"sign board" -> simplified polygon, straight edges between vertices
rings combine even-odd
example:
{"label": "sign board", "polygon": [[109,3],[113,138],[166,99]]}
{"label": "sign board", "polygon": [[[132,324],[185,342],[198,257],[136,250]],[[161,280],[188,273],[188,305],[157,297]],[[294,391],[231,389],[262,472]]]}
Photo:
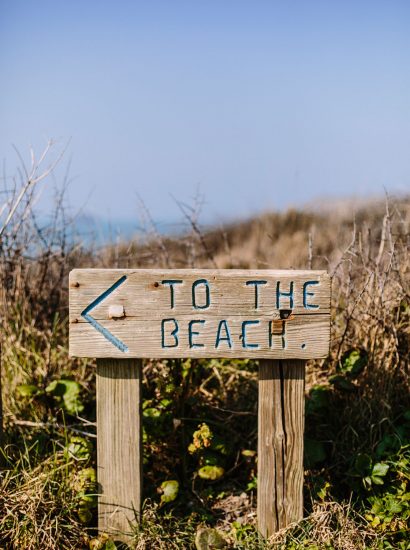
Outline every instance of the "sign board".
{"label": "sign board", "polygon": [[97,452],[99,495],[99,530],[127,542],[130,535],[130,525],[140,511],[142,502],[141,395],[142,358],[227,357],[259,358],[258,437],[258,529],[264,537],[303,518],[303,448],[305,359],[327,357],[330,340],[330,278],[325,271],[244,270],[76,269],[70,273],[69,288],[70,355],[97,358]]}
{"label": "sign board", "polygon": [[220,357],[282,359],[305,359],[326,357],[329,351],[330,331],[330,279],[325,271],[279,270],[207,270],[195,269],[173,270],[145,269],[75,269],[70,274],[70,355],[81,357],[114,358],[179,358],[190,357],[205,358]]}

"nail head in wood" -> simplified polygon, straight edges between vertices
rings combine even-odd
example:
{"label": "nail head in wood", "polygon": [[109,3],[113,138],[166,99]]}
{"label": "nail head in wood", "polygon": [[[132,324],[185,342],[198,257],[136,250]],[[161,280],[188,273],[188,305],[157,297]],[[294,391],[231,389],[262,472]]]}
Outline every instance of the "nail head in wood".
{"label": "nail head in wood", "polygon": [[125,316],[125,310],[123,305],[118,304],[114,304],[109,306],[108,313],[108,317],[111,319],[117,319],[124,318]]}

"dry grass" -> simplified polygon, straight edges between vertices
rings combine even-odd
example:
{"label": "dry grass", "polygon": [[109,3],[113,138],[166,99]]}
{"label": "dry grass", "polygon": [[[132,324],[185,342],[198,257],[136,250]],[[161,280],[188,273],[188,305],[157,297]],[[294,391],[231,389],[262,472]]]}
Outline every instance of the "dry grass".
{"label": "dry grass", "polygon": [[[2,479],[2,490],[0,494],[1,524],[1,537],[2,543],[11,548],[79,548],[79,543],[83,538],[83,527],[75,517],[74,513],[77,499],[76,491],[72,487],[72,478],[73,466],[63,455],[61,451],[55,453],[35,466],[26,462],[30,454],[30,448],[17,460],[7,464]],[[15,455],[14,450],[6,447],[5,454]]]}
{"label": "dry grass", "polygon": [[[260,540],[254,528],[256,494],[252,484],[256,469],[255,458],[242,458],[241,449],[256,449],[257,364],[251,361],[147,361],[144,367],[144,407],[160,411],[159,420],[146,415],[145,460],[145,486],[148,499],[142,523],[135,534],[136,549],[191,548],[197,528],[208,523],[218,527],[232,548],[337,548],[408,548],[402,516],[397,516],[383,528],[363,516],[370,514],[369,496],[398,491],[399,483],[410,484],[408,470],[394,454],[380,460],[390,461],[389,485],[365,490],[355,483],[354,464],[359,454],[374,457],[383,439],[402,430],[401,447],[408,445],[403,414],[410,409],[409,364],[410,336],[410,199],[377,202],[358,208],[354,215],[348,210],[271,213],[216,229],[201,231],[195,214],[188,211],[189,231],[177,237],[163,237],[152,227],[145,237],[95,250],[87,250],[68,239],[68,229],[61,196],[57,199],[56,214],[48,226],[40,227],[33,211],[35,184],[19,198],[28,181],[22,169],[22,180],[6,197],[2,220],[6,222],[0,241],[2,380],[4,419],[4,462],[0,475],[0,548],[104,548],[104,539],[96,539],[94,507],[83,524],[80,515],[82,495],[76,480],[83,469],[95,466],[95,451],[80,459],[68,451],[71,436],[80,435],[93,446],[95,430],[94,372],[92,363],[67,358],[67,274],[72,267],[163,267],[326,268],[333,274],[332,352],[327,360],[308,363],[306,436],[322,446],[326,457],[306,467],[306,519],[273,537],[270,542]],[[230,447],[224,459],[229,473],[219,485],[208,486],[195,478],[196,463],[186,450],[199,423],[204,422]],[[63,379],[78,382],[82,411],[80,416],[66,412],[63,401],[47,389],[52,381]],[[167,507],[160,507],[157,488],[164,479],[180,479],[181,497]],[[366,365],[355,378],[343,373],[344,357],[354,349],[366,355]],[[318,385],[326,391],[327,409],[314,408]],[[346,389],[328,381],[335,373],[351,385]],[[19,389],[23,385],[35,387],[35,392],[24,396]],[[325,493],[317,493],[318,481],[329,484]]]}

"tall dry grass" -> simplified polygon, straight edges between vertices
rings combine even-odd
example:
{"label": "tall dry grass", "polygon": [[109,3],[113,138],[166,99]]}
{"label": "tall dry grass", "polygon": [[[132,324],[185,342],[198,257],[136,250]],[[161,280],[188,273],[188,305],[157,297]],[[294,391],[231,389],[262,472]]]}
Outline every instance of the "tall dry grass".
{"label": "tall dry grass", "polygon": [[[326,268],[333,276],[331,355],[326,360],[309,362],[307,369],[307,412],[314,401],[318,386],[329,390],[326,416],[315,410],[306,422],[307,437],[321,444],[326,455],[318,465],[306,466],[306,521],[275,537],[271,544],[277,548],[296,548],[305,543],[329,548],[382,547],[387,535],[360,515],[367,498],[348,481],[356,456],[373,453],[410,406],[409,368],[410,316],[410,199],[387,199],[360,207],[357,211],[295,211],[268,214],[202,231],[196,217],[188,213],[189,230],[176,237],[162,236],[151,223],[151,232],[132,240],[92,249],[72,240],[62,195],[58,195],[54,216],[49,224],[41,226],[33,206],[40,181],[49,174],[54,165],[41,166],[47,159],[47,152],[40,164],[33,158],[31,167],[21,169],[21,179],[3,193],[0,222],[0,262],[3,423],[3,468],[0,474],[0,546],[6,548],[103,548],[104,541],[95,539],[95,513],[84,522],[80,517],[81,499],[77,481],[84,464],[67,451],[71,437],[79,435],[91,442],[95,439],[94,375],[92,361],[69,359],[67,347],[67,275],[72,267]],[[229,466],[233,472],[222,487],[225,496],[209,501],[204,485],[198,488],[186,448],[200,415],[217,430],[220,424],[230,433],[238,448],[256,447],[256,394],[257,366],[251,362],[212,361],[191,363],[147,361],[144,370],[144,391],[150,408],[171,397],[170,414],[179,422],[158,438],[149,436],[145,442],[147,494],[155,505],[148,506],[135,540],[138,548],[191,548],[196,527],[207,518],[220,527],[233,548],[263,548],[254,531],[241,531],[235,522],[254,524],[255,494],[245,488],[255,470],[255,462],[233,453]],[[59,378],[78,382],[85,408],[81,415],[67,415],[60,401],[46,389]],[[164,478],[178,474],[186,498],[175,502],[175,515],[157,506],[156,488]],[[344,357],[353,350],[366,355],[365,368],[354,378],[343,375]],[[318,478],[330,483],[329,493],[319,498],[313,489]],[[19,388],[29,385],[34,393],[24,396]],[[96,464],[93,452],[87,464]],[[180,374],[186,368],[187,382]],[[398,518],[397,533],[403,531]]]}

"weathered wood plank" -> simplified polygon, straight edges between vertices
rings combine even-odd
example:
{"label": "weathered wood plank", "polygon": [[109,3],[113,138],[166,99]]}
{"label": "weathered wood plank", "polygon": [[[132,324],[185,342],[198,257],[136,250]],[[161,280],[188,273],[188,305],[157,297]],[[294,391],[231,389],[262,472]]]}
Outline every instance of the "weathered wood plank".
{"label": "weathered wood plank", "polygon": [[98,359],[97,364],[97,473],[99,490],[98,517],[98,531],[108,533],[118,540],[127,541],[131,532],[130,525],[138,520],[141,508],[142,479],[141,414],[141,379],[142,373],[141,360],[133,359]]}
{"label": "weathered wood plank", "polygon": [[328,354],[330,334],[330,280],[325,271],[241,270],[113,270],[87,269],[72,271],[70,275],[70,352],[72,356],[91,357],[242,357],[267,358],[313,358],[324,357]]}
{"label": "weathered wood plank", "polygon": [[259,368],[258,438],[258,494],[257,498],[258,526],[260,533],[266,537],[295,521],[299,521],[303,516],[303,454],[305,362],[298,360],[291,361],[261,360]]}

